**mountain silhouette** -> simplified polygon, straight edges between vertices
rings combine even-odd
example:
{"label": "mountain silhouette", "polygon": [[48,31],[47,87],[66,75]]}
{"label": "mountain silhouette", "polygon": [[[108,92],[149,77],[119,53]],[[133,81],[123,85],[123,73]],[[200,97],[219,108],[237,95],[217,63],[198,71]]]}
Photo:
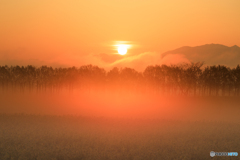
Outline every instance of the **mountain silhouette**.
{"label": "mountain silhouette", "polygon": [[207,44],[205,45],[193,47],[185,46],[174,50],[168,51],[162,54],[161,57],[162,58],[166,57],[166,56],[178,54],[183,56],[187,59],[192,62],[204,62],[204,64],[209,65],[225,65],[231,67],[236,67],[239,63],[240,65],[240,47],[239,47],[236,45],[229,47],[224,45],[218,44]]}

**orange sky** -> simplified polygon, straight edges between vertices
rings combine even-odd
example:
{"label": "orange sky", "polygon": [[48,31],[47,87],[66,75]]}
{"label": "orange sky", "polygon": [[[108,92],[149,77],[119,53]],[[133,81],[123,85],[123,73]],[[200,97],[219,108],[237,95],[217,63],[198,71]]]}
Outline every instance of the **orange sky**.
{"label": "orange sky", "polygon": [[[183,46],[194,46],[212,43],[216,43],[231,46],[236,45],[240,46],[240,10],[240,0],[170,0],[166,1],[154,0],[83,0],[43,0],[39,1],[27,0],[0,0],[0,65],[25,65],[30,64],[34,65],[73,66],[79,66],[91,63],[103,67],[111,67],[118,64],[140,69],[139,66],[156,63],[161,53]],[[125,56],[116,55],[116,51],[113,45],[120,41],[132,45]],[[171,61],[179,61],[180,56],[178,60],[174,59]],[[183,57],[182,61],[187,61]]]}

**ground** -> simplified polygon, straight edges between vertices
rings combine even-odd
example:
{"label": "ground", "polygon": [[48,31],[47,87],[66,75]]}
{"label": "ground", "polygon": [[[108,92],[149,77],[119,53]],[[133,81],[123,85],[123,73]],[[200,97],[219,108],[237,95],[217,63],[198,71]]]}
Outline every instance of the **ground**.
{"label": "ground", "polygon": [[[115,160],[126,160],[167,159],[171,160],[188,159],[210,159],[210,151],[221,152],[236,152],[240,153],[240,148],[239,144],[240,140],[240,124],[232,122],[204,121],[188,121],[157,119],[138,119],[93,117],[71,116],[58,116],[26,115],[21,114],[11,115],[6,115],[2,114],[0,117],[0,160],[13,160],[17,159],[21,160],[30,160],[34,159],[41,160],[51,159],[56,160],[75,160],[89,160],[94,160],[98,159],[106,160],[110,159]],[[236,159],[240,157],[214,157],[214,159]]]}

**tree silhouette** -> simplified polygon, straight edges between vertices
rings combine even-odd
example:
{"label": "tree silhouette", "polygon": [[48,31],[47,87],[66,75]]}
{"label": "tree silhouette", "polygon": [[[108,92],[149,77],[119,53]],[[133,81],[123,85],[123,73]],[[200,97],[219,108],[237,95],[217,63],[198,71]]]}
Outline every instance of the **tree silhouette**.
{"label": "tree silhouette", "polygon": [[238,64],[237,67],[232,70],[233,75],[234,87],[235,91],[235,95],[239,96],[240,92],[240,67]]}
{"label": "tree silhouette", "polygon": [[0,66],[0,90],[10,89],[14,90],[19,89],[23,92],[27,87],[29,91],[37,90],[37,92],[44,91],[51,91],[49,92],[59,91],[65,88],[72,92],[75,89],[92,91],[95,90],[102,90],[116,88],[121,88],[127,91],[154,91],[155,93],[168,94],[199,95],[203,95],[230,96],[235,95],[239,96],[240,92],[240,65],[232,69],[223,65],[213,66],[207,66],[201,70],[203,63],[198,62],[189,64],[173,65],[170,66],[164,65],[147,66],[143,73],[137,71],[131,68],[120,68],[114,67],[108,72],[98,66],[88,65],[82,66],[79,68],[74,67],[64,68],[54,68],[46,66],[37,67],[30,65],[25,67],[15,66],[7,67],[9,66]]}
{"label": "tree silhouette", "polygon": [[0,83],[2,87],[2,91],[3,90],[6,88],[4,87],[8,88],[8,86],[10,78],[10,74],[9,70],[10,70],[8,66],[7,65],[5,66],[0,66]]}

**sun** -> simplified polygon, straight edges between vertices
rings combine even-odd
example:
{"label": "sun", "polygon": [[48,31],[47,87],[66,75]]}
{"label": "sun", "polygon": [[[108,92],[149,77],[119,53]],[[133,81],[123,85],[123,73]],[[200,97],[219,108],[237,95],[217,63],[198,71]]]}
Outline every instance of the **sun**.
{"label": "sun", "polygon": [[118,45],[118,53],[121,55],[125,55],[127,52],[128,46],[126,45]]}

